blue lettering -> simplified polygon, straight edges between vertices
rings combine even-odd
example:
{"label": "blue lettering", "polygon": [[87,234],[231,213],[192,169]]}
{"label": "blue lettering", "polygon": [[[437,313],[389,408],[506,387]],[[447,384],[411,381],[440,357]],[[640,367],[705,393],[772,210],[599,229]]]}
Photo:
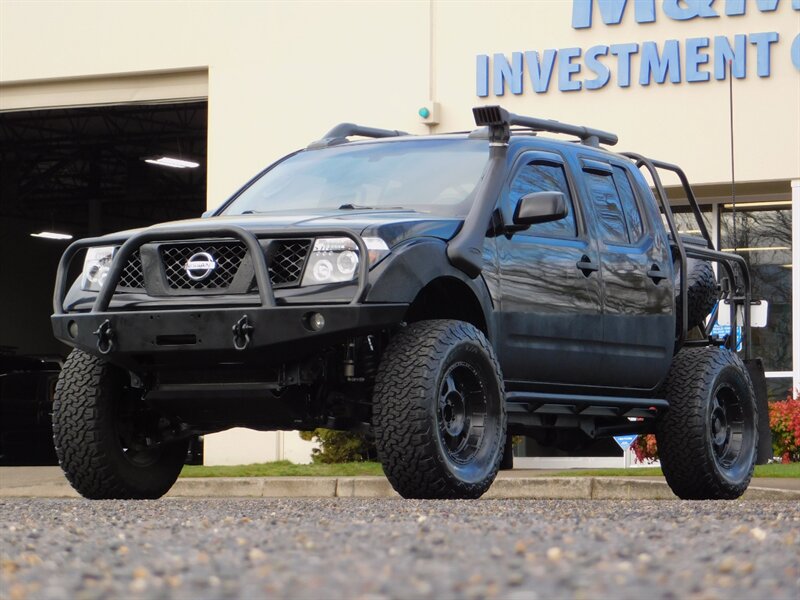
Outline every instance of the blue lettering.
{"label": "blue lettering", "polygon": [[548,49],[543,52],[541,63],[538,52],[534,51],[525,52],[525,59],[533,90],[537,93],[544,93],[548,91],[556,56],[556,50]]}
{"label": "blue lettering", "polygon": [[[726,16],[740,16],[746,14],[746,0],[726,0],[726,7],[725,12]],[[771,12],[776,10],[780,0],[756,0],[757,7],[762,12]],[[800,4],[800,0],[793,0],[793,4]]]}
{"label": "blue lettering", "polygon": [[579,73],[581,68],[580,64],[576,64],[572,63],[572,59],[581,56],[581,48],[566,48],[559,50],[558,54],[559,64],[558,68],[559,86],[560,91],[576,91],[581,89],[581,82],[571,80],[572,74]]}
{"label": "blue lettering", "polygon": [[[628,0],[597,0],[602,20],[607,25],[616,25],[621,22]],[[573,0],[572,27],[576,29],[592,28],[593,0]],[[635,18],[637,23],[644,23],[655,22],[655,0],[634,0]]]}
{"label": "blue lettering", "polygon": [[639,82],[642,86],[648,86],[652,77],[657,84],[663,84],[668,72],[672,83],[680,83],[681,79],[680,56],[680,49],[678,40],[673,40],[664,41],[663,54],[659,57],[657,43],[650,41],[646,41],[642,45],[640,75]]}
{"label": "blue lettering", "polygon": [[639,48],[637,43],[628,43],[624,44],[615,44],[610,46],[610,53],[618,57],[617,62],[617,81],[619,87],[629,87],[631,80],[631,55],[638,53]]}
{"label": "blue lettering", "polygon": [[791,49],[791,58],[792,62],[796,69],[800,71],[800,33],[795,38],[792,44]]}
{"label": "blue lettering", "polygon": [[709,62],[709,53],[699,51],[709,46],[709,38],[690,38],[685,41],[686,65],[686,82],[694,82],[709,81],[710,75],[708,72],[700,70],[699,66]]}
{"label": "blue lettering", "polygon": [[764,32],[760,33],[755,33],[750,35],[750,43],[756,46],[757,50],[757,73],[759,77],[769,77],[771,68],[771,44],[776,43],[779,37],[778,32]]}
{"label": "blue lettering", "polygon": [[[726,80],[729,64],[732,75],[738,79],[746,78],[746,46],[747,36],[742,34],[734,35],[734,47],[732,48],[728,38],[724,36],[716,36],[714,39],[714,76],[716,80]],[[688,79],[688,66],[687,68],[687,81]]]}
{"label": "blue lettering", "polygon": [[478,55],[476,61],[476,92],[479,97],[484,97],[488,96],[489,60],[488,55]]}
{"label": "blue lettering", "polygon": [[523,73],[523,56],[521,52],[513,52],[511,65],[503,54],[494,54],[493,61],[493,91],[496,96],[503,96],[505,91],[506,81],[508,81],[510,90],[512,94],[518,95],[522,93]]}
{"label": "blue lettering", "polygon": [[610,69],[597,58],[600,56],[606,56],[609,50],[608,46],[602,45],[590,47],[585,54],[585,65],[587,69],[595,73],[597,77],[585,80],[584,85],[585,88],[591,90],[600,89],[608,84],[610,77]]}
{"label": "blue lettering", "polygon": [[698,17],[705,18],[712,18],[720,16],[710,7],[715,0],[664,0],[663,7],[664,13],[671,18],[679,21],[690,20]]}

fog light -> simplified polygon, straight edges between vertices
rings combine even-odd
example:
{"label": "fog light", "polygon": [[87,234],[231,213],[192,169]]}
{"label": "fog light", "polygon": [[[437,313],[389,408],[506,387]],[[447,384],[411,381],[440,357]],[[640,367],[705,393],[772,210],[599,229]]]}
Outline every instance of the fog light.
{"label": "fog light", "polygon": [[74,339],[78,336],[78,324],[74,321],[72,320],[68,322],[68,326],[67,328],[69,336]]}
{"label": "fog light", "polygon": [[309,324],[310,328],[314,331],[319,331],[324,328],[325,324],[325,319],[323,315],[319,313],[311,313],[309,320]]}

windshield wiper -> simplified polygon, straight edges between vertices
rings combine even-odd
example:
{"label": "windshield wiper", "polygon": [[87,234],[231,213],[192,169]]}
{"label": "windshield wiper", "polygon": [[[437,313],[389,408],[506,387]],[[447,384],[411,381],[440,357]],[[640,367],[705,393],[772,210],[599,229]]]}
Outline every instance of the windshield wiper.
{"label": "windshield wiper", "polygon": [[370,210],[375,208],[375,207],[359,205],[354,204],[350,203],[339,205],[338,210]]}
{"label": "windshield wiper", "polygon": [[386,207],[382,206],[378,207],[372,206],[366,206],[358,205],[350,203],[339,205],[338,209],[341,210],[410,210],[400,206],[392,206]]}

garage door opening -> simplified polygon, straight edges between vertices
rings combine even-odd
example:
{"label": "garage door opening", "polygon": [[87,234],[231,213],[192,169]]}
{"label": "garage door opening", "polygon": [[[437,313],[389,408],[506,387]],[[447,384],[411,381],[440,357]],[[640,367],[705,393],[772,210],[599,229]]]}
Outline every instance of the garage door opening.
{"label": "garage door opening", "polygon": [[[14,432],[0,431],[0,461],[18,444],[31,438],[31,429],[41,424],[51,391],[52,365],[65,357],[69,349],[54,339],[50,327],[53,284],[58,260],[71,240],[186,218],[198,217],[206,207],[207,101],[0,112],[0,356],[0,423],[14,422]],[[26,369],[38,373],[34,376],[19,376]]]}

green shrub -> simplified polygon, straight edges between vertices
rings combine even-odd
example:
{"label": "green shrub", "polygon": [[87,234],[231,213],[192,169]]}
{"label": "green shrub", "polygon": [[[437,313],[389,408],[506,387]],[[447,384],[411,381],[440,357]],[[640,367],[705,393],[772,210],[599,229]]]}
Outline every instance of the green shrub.
{"label": "green shrub", "polygon": [[784,463],[800,461],[800,395],[792,398],[791,393],[785,401],[770,402],[769,407],[770,426],[773,434],[773,448],[775,456],[779,456]]}
{"label": "green shrub", "polygon": [[312,451],[312,462],[317,463],[341,463],[374,460],[376,456],[375,445],[363,435],[321,428],[312,431],[300,432],[301,438],[308,441],[318,441],[320,446]]}

